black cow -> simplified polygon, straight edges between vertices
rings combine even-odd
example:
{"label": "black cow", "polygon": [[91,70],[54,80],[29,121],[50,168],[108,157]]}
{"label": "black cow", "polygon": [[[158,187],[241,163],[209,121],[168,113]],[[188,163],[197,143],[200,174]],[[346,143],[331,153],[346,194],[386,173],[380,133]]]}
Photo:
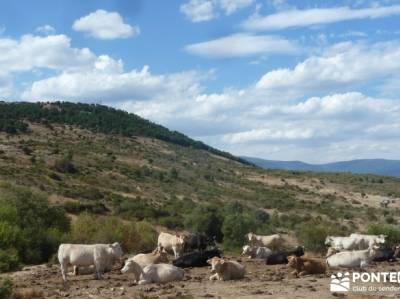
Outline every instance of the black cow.
{"label": "black cow", "polygon": [[294,249],[295,250],[289,251],[281,251],[272,253],[266,260],[266,264],[269,265],[283,264],[287,264],[289,262],[288,261],[287,257],[293,255],[300,257],[298,256],[303,256],[304,254],[304,248],[300,246],[299,246]]}
{"label": "black cow", "polygon": [[384,248],[378,249],[377,253],[373,259],[374,262],[379,262],[388,261],[393,262],[391,261],[396,261],[396,257],[398,257],[398,251],[396,254],[396,247],[395,247],[391,249],[389,248]]}
{"label": "black cow", "polygon": [[209,259],[213,257],[221,257],[221,252],[220,250],[215,248],[215,249],[206,250],[202,251],[196,251],[189,253],[185,254],[182,256],[176,259],[172,262],[174,266],[181,267],[181,268],[196,267],[203,267],[208,266],[207,261]]}
{"label": "black cow", "polygon": [[186,238],[184,245],[184,252],[191,252],[195,250],[199,250],[201,251],[206,250],[208,246],[215,247],[215,243],[214,239],[208,237],[204,234],[201,234],[197,233],[195,234],[189,234]]}

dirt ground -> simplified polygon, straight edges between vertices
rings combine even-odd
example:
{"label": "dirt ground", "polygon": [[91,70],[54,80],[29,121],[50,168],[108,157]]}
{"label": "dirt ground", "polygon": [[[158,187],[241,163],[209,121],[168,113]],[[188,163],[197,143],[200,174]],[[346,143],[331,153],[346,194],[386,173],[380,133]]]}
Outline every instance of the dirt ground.
{"label": "dirt ground", "polygon": [[[140,286],[133,283],[133,278],[130,274],[123,275],[117,270],[105,274],[103,280],[94,280],[93,275],[69,276],[69,281],[66,285],[62,281],[59,267],[54,265],[49,267],[45,265],[26,267],[21,271],[10,274],[17,289],[21,291],[32,289],[43,294],[43,298],[89,298],[93,299],[108,298],[119,299],[140,298],[262,298],[286,299],[299,298],[372,298],[400,298],[400,291],[394,292],[352,291],[345,293],[333,293],[329,292],[330,274],[340,271],[330,271],[325,275],[315,275],[298,278],[291,276],[286,265],[266,266],[262,260],[251,260],[245,258],[237,259],[246,266],[247,274],[244,279],[236,281],[209,281],[210,267],[186,269],[184,281],[171,283],[163,285],[153,284]],[[400,262],[390,263],[385,262],[372,265],[367,272],[382,271],[400,271]],[[380,286],[392,286],[400,288],[400,284],[392,285],[387,283]]]}

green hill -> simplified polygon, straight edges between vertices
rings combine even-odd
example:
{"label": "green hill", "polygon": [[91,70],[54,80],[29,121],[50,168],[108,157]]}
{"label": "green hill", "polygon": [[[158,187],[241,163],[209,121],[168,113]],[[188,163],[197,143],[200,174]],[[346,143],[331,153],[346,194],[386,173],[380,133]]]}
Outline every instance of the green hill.
{"label": "green hill", "polygon": [[[187,230],[204,232],[215,235],[224,248],[235,250],[244,243],[244,234],[251,230],[263,234],[278,232],[286,234],[289,244],[302,243],[309,250],[322,251],[326,234],[346,234],[350,232],[377,229],[371,224],[378,224],[381,229],[390,230],[399,222],[400,194],[400,179],[376,176],[328,173],[304,173],[292,171],[263,170],[233,159],[231,155],[218,152],[179,133],[173,132],[130,114],[102,106],[65,103],[44,104],[2,103],[0,107],[1,130],[0,135],[0,271],[12,270],[22,264],[41,263],[50,259],[60,242],[121,242],[128,253],[154,249],[157,232],[161,230],[180,231]],[[391,203],[386,207],[381,207],[380,203],[389,197]]]}

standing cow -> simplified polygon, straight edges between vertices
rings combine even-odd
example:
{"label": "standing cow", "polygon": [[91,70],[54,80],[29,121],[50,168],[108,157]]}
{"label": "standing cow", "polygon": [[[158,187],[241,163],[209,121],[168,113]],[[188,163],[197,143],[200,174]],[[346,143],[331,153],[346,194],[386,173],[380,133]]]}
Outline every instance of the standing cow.
{"label": "standing cow", "polygon": [[82,266],[86,267],[94,265],[95,271],[95,275],[97,279],[102,279],[102,274],[106,268],[114,264],[114,262],[122,257],[123,253],[119,243],[114,243],[112,244],[95,244],[91,245],[75,244],[60,244],[58,251],[58,259],[60,263],[63,280],[67,282],[67,276],[68,264],[77,267]]}
{"label": "standing cow", "polygon": [[161,232],[158,237],[158,247],[160,248],[162,247],[167,251],[173,252],[175,258],[179,257],[183,251],[184,246],[186,239],[186,237],[182,235],[173,235],[168,233],[162,232]]}
{"label": "standing cow", "polygon": [[190,234],[186,236],[184,246],[184,252],[191,252],[195,250],[199,250],[201,251],[206,250],[208,246],[215,247],[216,245],[214,239],[207,237],[205,234],[201,233],[196,233],[194,234]]}

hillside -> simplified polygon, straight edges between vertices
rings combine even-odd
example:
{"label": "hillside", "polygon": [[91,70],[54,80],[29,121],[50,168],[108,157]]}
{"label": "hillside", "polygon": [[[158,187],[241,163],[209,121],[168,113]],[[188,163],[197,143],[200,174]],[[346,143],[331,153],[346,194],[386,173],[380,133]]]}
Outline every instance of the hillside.
{"label": "hillside", "polygon": [[[2,113],[3,128],[15,127],[22,123],[24,128],[0,133],[0,217],[0,240],[9,240],[0,246],[0,262],[7,262],[3,270],[13,269],[20,264],[39,263],[49,259],[60,241],[99,242],[120,241],[129,253],[154,249],[156,229],[203,231],[216,237],[225,247],[234,250],[242,244],[244,234],[251,230],[263,233],[280,232],[286,234],[289,242],[306,244],[312,250],[323,251],[323,240],[328,233],[342,234],[370,229],[372,224],[392,225],[398,223],[400,203],[400,179],[367,175],[312,173],[260,169],[223,156],[208,148],[182,145],[178,142],[168,142],[151,130],[145,134],[124,134],[107,129],[108,120],[102,129],[95,125],[48,116],[28,118],[39,110],[37,105],[17,104],[1,104],[3,113],[8,107],[17,112],[20,106],[27,111],[7,119]],[[60,107],[82,108],[79,104],[56,103],[47,108],[59,115]],[[119,117],[122,112],[100,106],[85,106],[105,111],[113,119]],[[388,208],[382,208],[379,203],[388,197],[391,201]],[[103,119],[103,112],[98,112],[97,119]],[[73,119],[76,115],[65,113]]]}
{"label": "hillside", "polygon": [[388,176],[400,177],[400,161],[396,160],[376,159],[362,159],[322,164],[310,164],[299,161],[278,161],[249,157],[241,157],[244,159],[260,167],[267,169],[278,169],[304,171],[325,172],[347,172],[369,174],[367,173]]}

